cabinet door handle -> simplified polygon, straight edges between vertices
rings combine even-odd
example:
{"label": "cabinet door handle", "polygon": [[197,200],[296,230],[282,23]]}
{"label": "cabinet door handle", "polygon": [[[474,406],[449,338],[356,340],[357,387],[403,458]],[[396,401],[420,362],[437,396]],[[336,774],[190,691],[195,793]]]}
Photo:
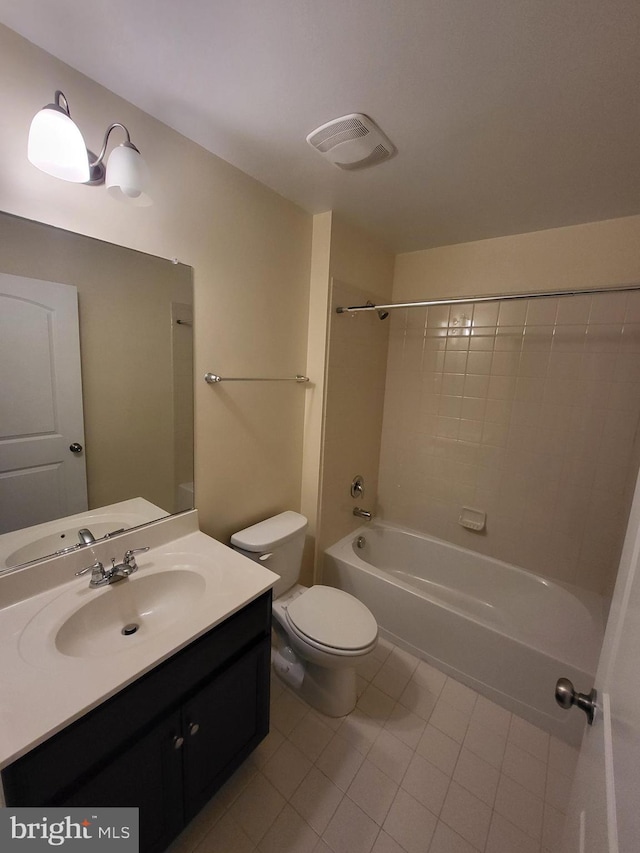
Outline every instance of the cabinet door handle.
{"label": "cabinet door handle", "polygon": [[181,749],[184,743],[184,737],[180,736],[181,735],[178,735],[174,736],[173,741],[174,749],[178,750]]}
{"label": "cabinet door handle", "polygon": [[197,723],[192,723],[190,724],[189,725],[189,733],[192,737],[193,736],[197,734],[199,730],[199,724]]}

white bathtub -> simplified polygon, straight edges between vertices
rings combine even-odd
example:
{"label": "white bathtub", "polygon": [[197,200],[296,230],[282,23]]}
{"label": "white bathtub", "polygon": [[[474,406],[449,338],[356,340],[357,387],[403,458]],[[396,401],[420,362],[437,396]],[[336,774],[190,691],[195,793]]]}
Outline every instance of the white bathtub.
{"label": "white bathtub", "polygon": [[[569,677],[578,691],[587,692],[592,688],[603,632],[603,601],[599,596],[552,582],[512,565],[467,550],[423,534],[376,521],[339,541],[325,552],[323,581],[352,593],[369,607],[378,621],[382,635],[535,724],[575,745],[579,742],[586,717],[578,710],[563,711],[555,704],[554,689],[559,676]],[[357,546],[358,537],[365,537],[362,549]]]}

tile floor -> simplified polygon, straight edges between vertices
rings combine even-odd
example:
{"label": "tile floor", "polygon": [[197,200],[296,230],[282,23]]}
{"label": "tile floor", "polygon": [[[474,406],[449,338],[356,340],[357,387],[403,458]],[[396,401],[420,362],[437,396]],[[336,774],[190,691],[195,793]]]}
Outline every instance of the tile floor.
{"label": "tile floor", "polygon": [[570,786],[578,752],[383,639],[372,657],[359,671],[359,699],[355,711],[341,719],[331,719],[312,710],[273,677],[271,733],[169,849],[171,853],[373,853],[551,853],[560,834]]}

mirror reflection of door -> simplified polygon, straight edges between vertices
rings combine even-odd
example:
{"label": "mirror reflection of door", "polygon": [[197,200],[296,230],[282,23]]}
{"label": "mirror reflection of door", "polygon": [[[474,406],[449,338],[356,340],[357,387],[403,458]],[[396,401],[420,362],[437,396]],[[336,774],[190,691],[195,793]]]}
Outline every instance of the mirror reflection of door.
{"label": "mirror reflection of door", "polygon": [[[56,282],[77,287],[85,442],[76,436],[62,447],[83,443],[88,511],[140,498],[156,507],[157,517],[193,507],[193,369],[192,365],[193,307],[192,269],[182,264],[0,212],[0,273],[17,279]],[[42,398],[35,376],[18,379],[5,356],[0,366],[0,433],[4,413],[11,411],[5,380],[8,375],[34,406]],[[0,507],[0,514],[22,502],[20,479],[12,476],[0,483],[4,507]],[[48,485],[26,500],[33,511],[46,489]],[[62,506],[53,519],[75,513]],[[16,531],[35,523],[17,520]],[[10,357],[16,362],[15,345],[7,345]],[[36,520],[51,516],[40,513]],[[37,336],[40,346],[45,336]],[[15,435],[13,426],[6,434]]]}
{"label": "mirror reflection of door", "polygon": [[87,488],[85,464],[77,289],[73,286],[0,274],[0,386],[2,390],[0,413],[0,533],[87,510]]}

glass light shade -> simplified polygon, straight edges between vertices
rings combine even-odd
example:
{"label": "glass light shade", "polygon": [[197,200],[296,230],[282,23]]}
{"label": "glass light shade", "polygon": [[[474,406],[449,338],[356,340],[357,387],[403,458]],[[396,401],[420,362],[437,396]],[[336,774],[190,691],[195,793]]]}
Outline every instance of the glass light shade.
{"label": "glass light shade", "polygon": [[150,178],[148,169],[144,160],[135,148],[125,143],[115,148],[110,155],[107,164],[105,182],[109,194],[114,198],[124,203],[137,206],[148,206],[153,203],[148,193]]}
{"label": "glass light shade", "polygon": [[32,121],[28,139],[28,160],[39,169],[55,177],[69,181],[82,183],[88,181],[90,175],[87,149],[81,133],[76,125],[65,112],[55,105],[50,105],[39,111]]}

